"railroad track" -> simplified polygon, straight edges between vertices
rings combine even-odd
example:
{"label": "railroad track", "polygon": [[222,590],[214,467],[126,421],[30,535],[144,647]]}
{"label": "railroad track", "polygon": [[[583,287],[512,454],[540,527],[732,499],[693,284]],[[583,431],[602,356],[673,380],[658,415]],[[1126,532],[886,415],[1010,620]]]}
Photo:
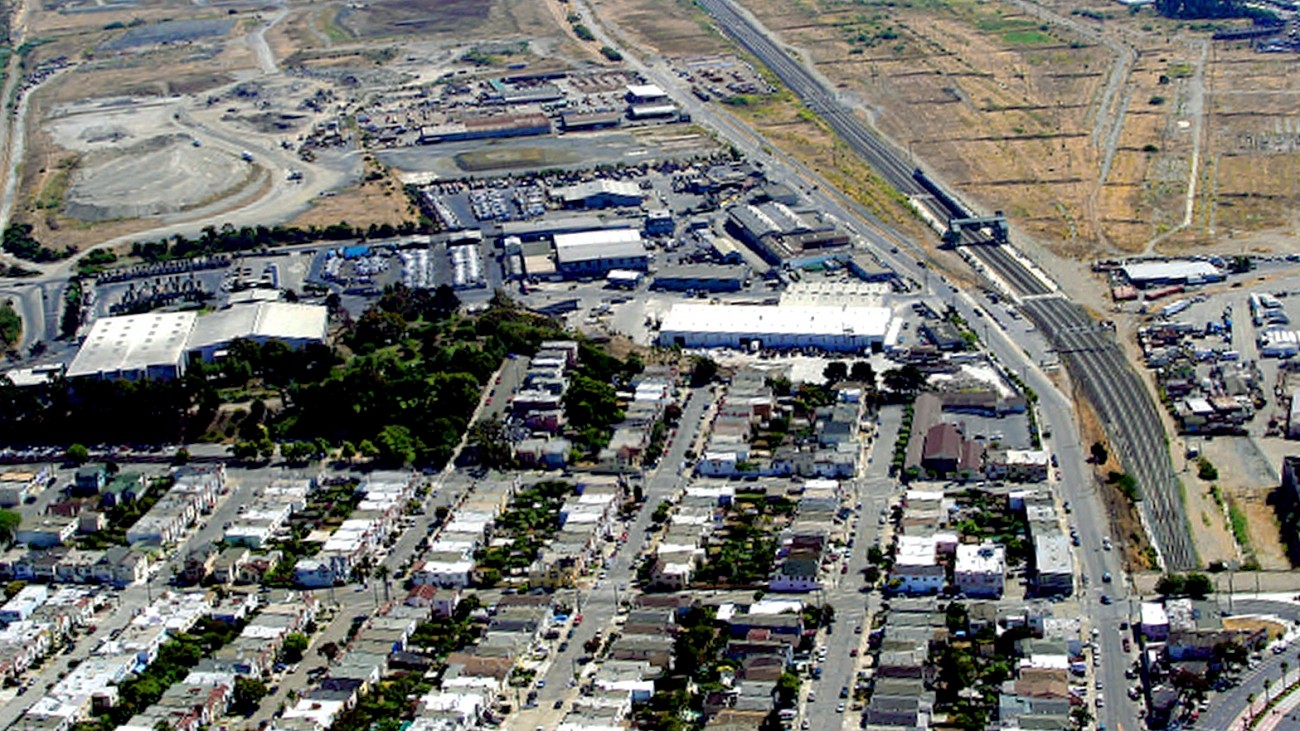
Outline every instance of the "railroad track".
{"label": "railroad track", "polygon": [[[1165,431],[1154,402],[1109,332],[1103,332],[1083,308],[1069,301],[1059,291],[982,231],[964,231],[961,240],[973,257],[1009,287],[1026,315],[1052,343],[1101,416],[1124,465],[1137,480],[1143,499],[1140,507],[1152,539],[1167,570],[1186,570],[1199,567],[1179,489],[1168,451]],[[877,135],[821,81],[736,8],[729,0],[698,0],[722,29],[761,61],[868,164],[891,185],[931,213],[936,221],[971,217],[971,212],[929,180],[941,195],[935,197],[914,175],[916,168],[894,146]]]}

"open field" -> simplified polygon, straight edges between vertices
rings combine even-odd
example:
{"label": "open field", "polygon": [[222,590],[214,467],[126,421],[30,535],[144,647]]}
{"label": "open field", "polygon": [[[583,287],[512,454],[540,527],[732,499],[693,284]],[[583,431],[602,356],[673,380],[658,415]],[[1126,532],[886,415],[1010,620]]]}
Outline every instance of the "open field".
{"label": "open field", "polygon": [[[1090,259],[1102,254],[1207,250],[1276,245],[1284,232],[1294,230],[1297,161],[1289,110],[1296,108],[1296,56],[1256,53],[1244,44],[1211,43],[1209,30],[1158,18],[1150,9],[1130,12],[1102,0],[1081,3],[949,0],[872,1],[868,0],[808,0],[796,3],[751,0],[743,3],[789,46],[860,104],[879,128],[983,210],[1003,209],[1027,240],[1065,258]],[[712,52],[718,45],[693,11],[665,23],[649,0],[604,0],[595,4],[626,38],[659,54]],[[776,140],[780,126],[741,112]],[[814,146],[823,141],[812,130],[790,130]]]}
{"label": "open field", "polygon": [[591,3],[600,19],[612,21],[622,40],[641,52],[668,56],[705,55],[729,47],[728,43],[712,25],[707,15],[687,0],[670,0],[666,3],[652,0],[598,0]]}

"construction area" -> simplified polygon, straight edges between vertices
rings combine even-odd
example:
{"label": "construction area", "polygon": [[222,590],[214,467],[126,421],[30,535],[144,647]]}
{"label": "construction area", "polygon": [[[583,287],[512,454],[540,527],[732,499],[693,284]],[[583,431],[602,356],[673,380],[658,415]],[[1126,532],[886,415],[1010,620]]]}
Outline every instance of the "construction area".
{"label": "construction area", "polygon": [[[375,99],[411,99],[440,78],[456,76],[473,85],[513,73],[544,73],[605,60],[569,38],[552,14],[518,0],[468,0],[456,3],[291,4],[276,8],[197,8],[177,3],[116,3],[87,14],[74,2],[33,9],[18,32],[41,41],[23,45],[20,76],[12,90],[17,106],[7,168],[19,182],[4,200],[3,220],[32,224],[34,237],[53,245],[82,247],[180,225],[196,232],[205,225],[327,225],[344,219],[353,225],[400,224],[416,215],[401,190],[401,171],[367,154],[371,147],[391,147],[376,126],[362,122]],[[620,95],[626,80],[616,71],[609,89]],[[642,144],[627,137],[621,147]]]}

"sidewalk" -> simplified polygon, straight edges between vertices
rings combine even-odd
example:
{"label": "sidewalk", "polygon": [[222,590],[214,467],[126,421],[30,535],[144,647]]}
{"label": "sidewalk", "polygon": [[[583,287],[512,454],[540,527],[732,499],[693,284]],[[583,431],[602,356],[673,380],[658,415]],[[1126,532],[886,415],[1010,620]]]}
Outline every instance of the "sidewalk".
{"label": "sidewalk", "polygon": [[[1300,716],[1294,713],[1300,706],[1300,679],[1292,683],[1289,693],[1263,716],[1255,727],[1256,731],[1277,731],[1281,729],[1294,729],[1300,726]],[[1265,703],[1264,697],[1257,697],[1254,702],[1235,719],[1229,728],[1246,730],[1251,728],[1250,723],[1253,714],[1252,709],[1257,706],[1262,709]],[[1284,693],[1280,679],[1269,685],[1270,693]]]}

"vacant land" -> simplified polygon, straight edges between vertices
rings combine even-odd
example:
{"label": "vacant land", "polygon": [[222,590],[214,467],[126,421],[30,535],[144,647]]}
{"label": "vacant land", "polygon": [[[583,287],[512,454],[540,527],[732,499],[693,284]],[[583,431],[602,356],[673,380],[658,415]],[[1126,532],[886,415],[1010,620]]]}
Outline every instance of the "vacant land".
{"label": "vacant land", "polygon": [[[1257,54],[1247,45],[1210,42],[1211,26],[1165,21],[1148,9],[1131,12],[1105,0],[1022,2],[1018,0],[805,0],[795,3],[749,0],[743,3],[788,45],[862,105],[876,126],[981,209],[1006,211],[1021,234],[1061,256],[1087,260],[1103,254],[1266,247],[1300,226],[1294,214],[1298,184],[1297,57],[1285,54]],[[595,5],[630,41],[663,55],[712,52],[719,43],[698,10],[689,8],[669,22],[651,0],[602,0]],[[825,141],[814,130],[789,130],[815,146]],[[777,140],[768,121],[743,114]]]}
{"label": "vacant land", "polygon": [[[368,97],[412,85],[431,83],[461,58],[472,57],[486,73],[521,66],[540,73],[591,57],[546,8],[525,0],[455,0],[451,2],[382,0],[368,4],[292,2],[277,8],[197,6],[177,0],[154,0],[86,13],[69,4],[31,7],[25,32],[40,42],[23,44],[23,72],[40,71],[42,64],[67,63],[57,74],[42,74],[26,93],[25,136],[13,219],[33,223],[37,239],[84,247],[118,236],[189,221],[219,224],[242,208],[250,222],[328,224],[343,219],[355,225],[401,222],[411,217],[405,195],[388,171],[362,161],[348,115]],[[341,138],[298,155],[299,144],[322,130],[344,130]]]}

